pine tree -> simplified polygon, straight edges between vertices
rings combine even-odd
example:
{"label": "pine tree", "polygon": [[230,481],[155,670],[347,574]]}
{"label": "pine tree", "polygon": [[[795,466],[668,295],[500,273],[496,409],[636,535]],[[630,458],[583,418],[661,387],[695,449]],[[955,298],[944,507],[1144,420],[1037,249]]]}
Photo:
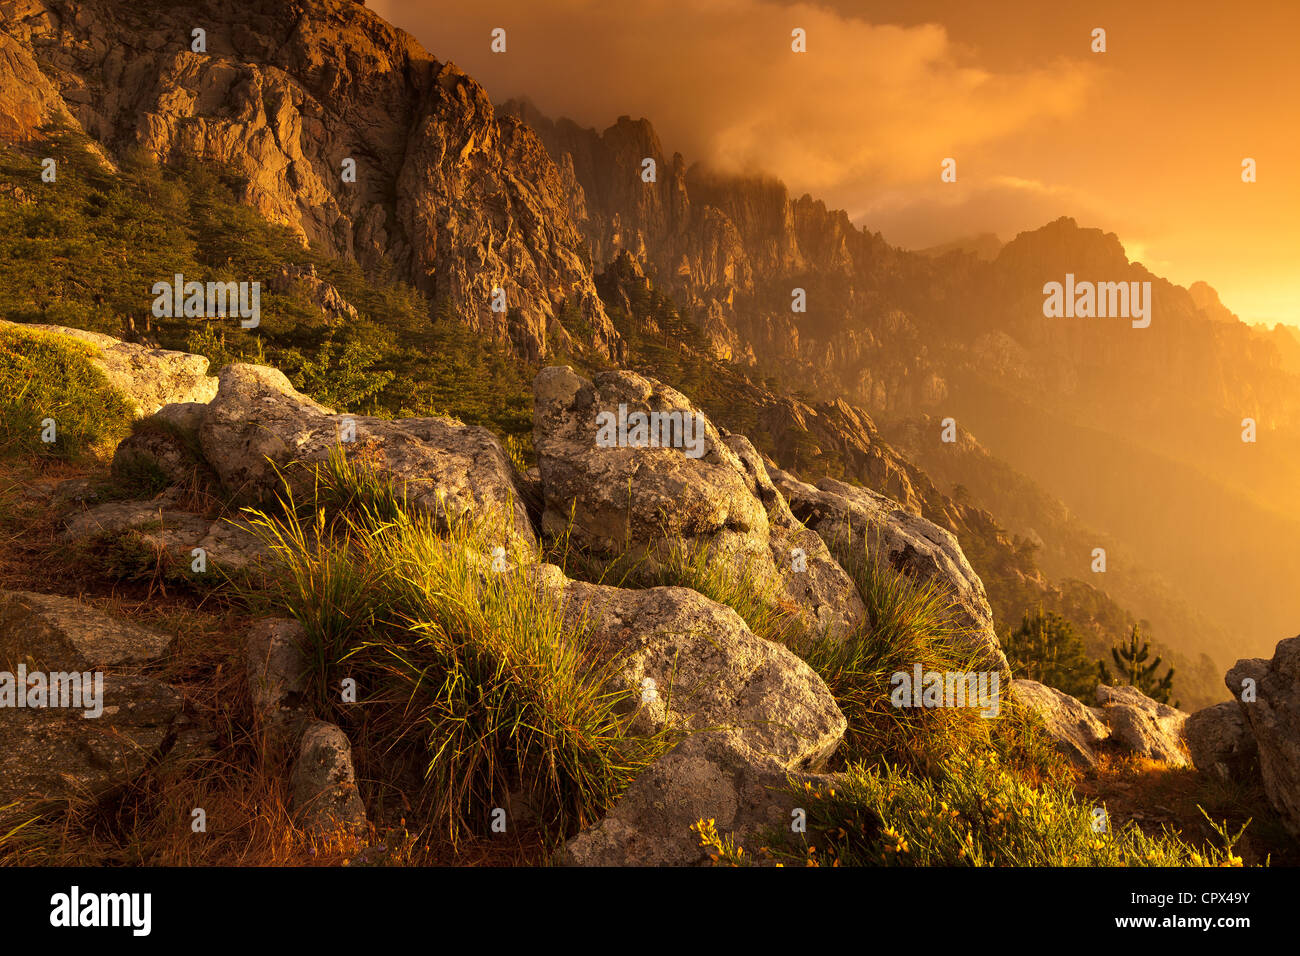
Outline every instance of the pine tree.
{"label": "pine tree", "polygon": [[1041,605],[1032,612],[1025,612],[1018,628],[1003,638],[1003,647],[1014,674],[1051,686],[1073,696],[1087,696],[1095,689],[1096,680],[1082,643],[1068,620],[1055,612],[1045,612]]}
{"label": "pine tree", "polygon": [[[1150,654],[1148,641],[1144,640],[1139,626],[1134,624],[1128,642],[1113,647],[1111,653],[1117,672],[1117,679],[1133,686],[1155,701],[1169,704],[1175,670],[1171,665],[1164,677],[1157,677],[1156,673],[1162,664],[1162,659],[1158,654],[1150,664],[1145,664]],[[1115,682],[1104,661],[1098,661],[1099,680],[1108,685]],[[1172,706],[1178,707],[1180,702],[1174,701]]]}

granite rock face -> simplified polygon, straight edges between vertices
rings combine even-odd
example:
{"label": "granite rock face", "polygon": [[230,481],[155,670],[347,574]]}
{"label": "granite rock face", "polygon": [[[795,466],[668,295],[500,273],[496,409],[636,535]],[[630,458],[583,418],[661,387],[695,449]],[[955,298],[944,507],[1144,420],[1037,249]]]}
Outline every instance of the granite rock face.
{"label": "granite rock face", "polygon": [[[483,88],[453,65],[437,60],[406,34],[351,0],[256,1],[231,5],[190,5],[150,0],[125,6],[105,0],[1,0],[0,5],[0,130],[13,139],[32,138],[43,123],[59,119],[83,131],[112,155],[139,144],[163,162],[188,155],[219,164],[247,183],[241,200],[329,252],[373,267],[385,262],[480,331],[532,359],[558,346],[577,347],[617,360],[623,347],[596,292],[586,245],[572,221],[562,174],[534,132],[511,115],[498,114]],[[504,309],[492,307],[495,289],[504,291]],[[564,326],[575,318],[585,331],[580,337]],[[202,49],[196,49],[195,29],[205,30]],[[270,284],[279,276],[244,276]]]}

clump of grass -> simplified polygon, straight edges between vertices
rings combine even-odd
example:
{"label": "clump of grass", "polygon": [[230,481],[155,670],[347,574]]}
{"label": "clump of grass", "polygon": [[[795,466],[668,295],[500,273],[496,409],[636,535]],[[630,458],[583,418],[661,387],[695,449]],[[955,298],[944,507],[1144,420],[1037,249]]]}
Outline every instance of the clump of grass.
{"label": "clump of grass", "polygon": [[[304,517],[287,497],[281,516],[252,511],[252,524],[276,556],[275,603],[298,619],[306,630],[317,704],[352,731],[355,751],[386,784],[402,789],[412,773],[419,782],[411,804],[452,842],[487,829],[493,808],[512,806],[511,797],[523,792],[550,840],[557,840],[598,819],[644,766],[663,749],[663,740],[628,736],[618,707],[629,692],[608,690],[617,662],[601,662],[587,650],[587,623],[566,617],[557,600],[510,567],[536,560],[506,534],[500,516],[452,518],[443,526],[430,515],[407,510],[402,496],[363,462],[337,460],[321,468],[316,486],[321,497]],[[356,681],[357,705],[340,702],[340,681],[347,676]]]}
{"label": "clump of grass", "polygon": [[848,728],[839,753],[843,761],[885,760],[922,768],[954,751],[988,741],[991,721],[971,708],[901,708],[891,705],[894,674],[911,674],[918,663],[924,672],[970,672],[978,669],[969,651],[963,650],[962,629],[954,623],[951,593],[934,580],[921,582],[889,566],[864,544],[858,550],[843,549],[837,558],[853,580],[868,611],[864,623],[844,638],[810,633],[792,647],[822,678],[848,720]]}
{"label": "clump of grass", "polygon": [[409,510],[406,488],[390,476],[377,470],[371,462],[361,455],[347,456],[339,445],[332,448],[326,460],[314,468],[314,500],[317,506],[331,516],[343,514],[363,515],[372,520],[392,520]]}
{"label": "clump of grass", "polygon": [[1105,809],[1082,802],[1068,785],[1050,781],[1034,788],[994,753],[960,753],[946,758],[931,775],[915,774],[896,766],[852,766],[829,786],[792,786],[791,792],[799,794],[808,813],[808,844],[789,856],[834,865],[975,866],[1241,866],[1242,860],[1233,850],[1243,831],[1232,834],[1223,825],[1213,825],[1219,845],[1196,847],[1169,829],[1153,837],[1132,823],[1115,828],[1103,814]]}
{"label": "clump of grass", "polygon": [[[48,332],[0,325],[0,453],[7,455],[21,454],[72,461],[105,454],[128,432],[134,409],[91,360],[94,350],[84,343]],[[47,418],[55,423],[55,439],[52,443],[41,440]]]}

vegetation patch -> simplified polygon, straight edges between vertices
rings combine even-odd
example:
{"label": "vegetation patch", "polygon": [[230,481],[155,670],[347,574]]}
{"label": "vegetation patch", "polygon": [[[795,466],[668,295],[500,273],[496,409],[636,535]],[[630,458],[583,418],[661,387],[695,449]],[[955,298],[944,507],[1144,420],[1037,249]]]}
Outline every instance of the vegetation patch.
{"label": "vegetation patch", "polygon": [[91,360],[95,350],[82,342],[42,331],[6,326],[0,328],[0,454],[72,461],[107,454],[129,430],[133,408]]}
{"label": "vegetation patch", "polygon": [[[640,770],[666,746],[662,739],[630,736],[618,708],[627,693],[607,690],[616,662],[601,663],[588,651],[586,623],[567,620],[555,599],[532,585],[524,573],[494,571],[493,552],[505,537],[496,518],[453,520],[441,530],[430,516],[412,511],[368,468],[335,462],[323,481],[333,503],[347,508],[332,514],[314,503],[304,514],[286,499],[283,514],[252,512],[253,523],[277,557],[273,603],[299,620],[307,634],[317,708],[347,729],[362,764],[387,787],[405,794],[423,821],[453,842],[488,829],[493,808],[529,809],[552,844],[599,819]],[[345,680],[355,681],[355,705],[340,692]],[[538,557],[516,553],[511,566]]]}

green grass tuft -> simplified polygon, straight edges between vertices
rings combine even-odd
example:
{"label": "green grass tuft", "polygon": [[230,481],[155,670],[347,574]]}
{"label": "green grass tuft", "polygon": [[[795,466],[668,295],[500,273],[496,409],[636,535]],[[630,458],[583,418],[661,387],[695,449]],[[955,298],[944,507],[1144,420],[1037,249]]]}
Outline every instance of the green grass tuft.
{"label": "green grass tuft", "polygon": [[[408,512],[399,495],[363,463],[336,461],[322,468],[318,487],[331,508],[346,506],[331,517],[321,501],[303,518],[287,500],[283,516],[253,511],[252,522],[278,559],[276,604],[304,624],[311,656],[317,708],[352,731],[355,750],[386,786],[406,791],[409,778],[419,781],[410,801],[426,822],[454,841],[487,830],[493,808],[508,808],[514,828],[525,804],[553,843],[600,818],[645,764],[665,748],[663,740],[628,736],[618,707],[629,692],[607,690],[615,662],[601,663],[587,651],[587,623],[566,618],[554,596],[533,586],[522,572],[494,570],[494,548],[507,547],[510,568],[537,558],[506,542],[499,516],[454,519],[441,530],[428,514]],[[341,702],[341,681],[349,677],[357,681],[357,704]]]}
{"label": "green grass tuft", "polygon": [[[90,360],[95,351],[90,346],[67,337],[20,327],[0,327],[0,453],[77,461],[86,457],[104,455],[129,431],[134,409]],[[53,420],[55,442],[41,440],[48,420]]]}

